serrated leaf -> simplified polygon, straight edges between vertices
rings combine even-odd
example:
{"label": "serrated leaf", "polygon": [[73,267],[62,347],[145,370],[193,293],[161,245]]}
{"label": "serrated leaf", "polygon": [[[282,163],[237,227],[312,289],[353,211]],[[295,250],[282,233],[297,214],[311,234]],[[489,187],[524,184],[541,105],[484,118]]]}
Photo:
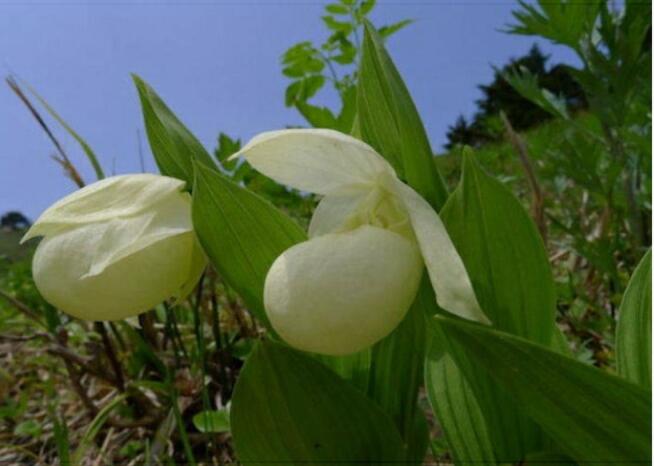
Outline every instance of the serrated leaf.
{"label": "serrated leaf", "polygon": [[626,464],[650,461],[651,455],[651,397],[648,391],[634,384],[581,363],[542,346],[512,335],[484,326],[440,315],[434,318],[444,334],[473,360],[509,394],[514,402],[536,421],[563,450],[579,463],[611,463]]}
{"label": "serrated leaf", "polygon": [[539,0],[537,4],[529,3],[523,0],[518,0],[519,8],[513,11],[512,14],[517,24],[507,26],[507,32],[515,34],[542,36],[560,44],[565,44],[577,50],[581,48],[581,42],[592,29],[596,22],[602,4],[601,0],[591,0],[580,2],[569,1],[565,2],[552,2],[545,0]]}
{"label": "serrated leaf", "polygon": [[262,342],[248,359],[240,375],[234,391],[231,412],[232,433],[238,458],[245,465],[272,463],[291,465],[340,463],[345,464],[395,462],[402,458],[402,441],[391,420],[368,398],[311,357],[277,343]]}
{"label": "serrated leaf", "polygon": [[557,96],[546,89],[541,88],[538,83],[538,78],[525,67],[520,67],[519,69],[503,73],[502,76],[513,88],[517,92],[523,97],[554,116],[565,119],[569,119],[565,99]]}
{"label": "serrated leaf", "polygon": [[221,166],[228,170],[233,170],[239,161],[236,160],[229,161],[229,157],[240,150],[241,146],[241,139],[233,139],[226,134],[221,132],[218,138],[218,144],[214,151],[214,155],[219,162]]}
{"label": "serrated leaf", "polygon": [[270,328],[263,304],[263,286],[266,275],[273,261],[285,250],[296,243],[306,240],[306,235],[300,227],[287,216],[259,196],[239,186],[217,171],[197,164],[193,195],[192,212],[195,231],[207,255],[226,282],[241,295],[248,307],[257,317]]}
{"label": "serrated leaf", "polygon": [[651,248],[645,255],[632,275],[622,301],[619,314],[616,338],[616,352],[618,372],[627,379],[647,388],[651,388],[651,354],[652,350],[651,339],[652,322],[651,321],[652,301]]}
{"label": "serrated leaf", "polygon": [[432,152],[427,135],[416,108],[400,75],[385,49],[381,38],[370,24],[366,22],[357,94],[359,126],[363,140],[370,144],[393,165],[399,176],[415,189],[439,211],[447,197],[447,189],[434,164]]}
{"label": "serrated leaf", "polygon": [[186,181],[188,186],[193,185],[193,162],[197,161],[208,167],[216,168],[212,158],[196,137],[189,131],[148,84],[136,75],[132,75],[135,84],[139,93],[146,130],[151,149],[158,167],[162,174]]}

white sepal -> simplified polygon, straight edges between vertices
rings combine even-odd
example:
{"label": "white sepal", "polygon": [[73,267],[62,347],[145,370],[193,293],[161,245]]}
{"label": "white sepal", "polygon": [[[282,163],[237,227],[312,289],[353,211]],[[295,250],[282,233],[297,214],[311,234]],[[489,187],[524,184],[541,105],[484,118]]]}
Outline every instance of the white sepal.
{"label": "white sepal", "polygon": [[372,186],[380,174],[392,172],[392,167],[368,145],[357,139],[336,131],[325,129],[290,129],[262,133],[251,140],[242,150],[235,154],[231,158],[242,156],[258,171],[284,185],[303,191],[326,195],[353,186]]}
{"label": "white sepal", "polygon": [[398,180],[395,182],[397,195],[402,201],[408,213],[410,221],[440,307],[461,317],[484,323],[490,323],[487,317],[479,306],[476,296],[463,262],[450,238],[448,233],[442,221],[436,212],[420,195],[407,185]]}
{"label": "white sepal", "polygon": [[150,208],[154,204],[159,203],[169,196],[176,196],[183,188],[184,182],[178,179],[151,174],[132,174],[116,176],[104,179],[87,186],[65,197],[45,210],[28,231],[21,241],[26,241],[34,237],[68,228],[72,226],[109,220],[116,218],[132,216]]}

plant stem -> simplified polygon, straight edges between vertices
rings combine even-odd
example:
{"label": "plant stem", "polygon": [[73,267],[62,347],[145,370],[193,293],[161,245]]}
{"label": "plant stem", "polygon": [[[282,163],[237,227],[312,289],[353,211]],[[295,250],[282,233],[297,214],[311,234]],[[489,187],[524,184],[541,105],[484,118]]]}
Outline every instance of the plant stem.
{"label": "plant stem", "polygon": [[94,325],[95,329],[101,336],[106,353],[113,370],[117,387],[121,393],[125,391],[125,383],[122,368],[118,360],[105,326],[103,322],[95,322]]}
{"label": "plant stem", "polygon": [[171,387],[172,399],[172,407],[174,415],[179,431],[185,454],[187,460],[190,465],[195,466],[196,464],[192,450],[187,433],[185,428],[183,419],[179,409],[178,402],[178,394],[176,389]]}

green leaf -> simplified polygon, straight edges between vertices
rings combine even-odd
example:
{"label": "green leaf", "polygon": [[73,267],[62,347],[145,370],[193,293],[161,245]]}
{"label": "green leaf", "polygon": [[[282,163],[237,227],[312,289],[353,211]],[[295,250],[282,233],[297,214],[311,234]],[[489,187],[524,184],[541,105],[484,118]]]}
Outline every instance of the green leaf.
{"label": "green leaf", "polygon": [[220,173],[197,163],[193,196],[192,213],[195,230],[205,252],[226,282],[241,295],[249,309],[264,323],[269,326],[263,303],[263,288],[265,277],[273,261],[284,251],[291,246],[306,239],[305,233],[294,221],[259,196],[237,185]]}
{"label": "green leaf", "polygon": [[565,44],[577,50],[582,47],[581,43],[582,39],[589,39],[596,22],[602,1],[598,0],[591,0],[580,2],[569,1],[565,2],[552,2],[548,0],[539,0],[537,6],[522,0],[518,1],[520,8],[512,12],[517,24],[507,26],[507,32],[515,34],[540,36],[561,44]]}
{"label": "green leaf", "polygon": [[[532,73],[525,67],[522,66],[518,69],[502,73],[503,78],[523,97],[556,117],[567,119],[569,118],[566,106],[566,102],[564,98],[555,95],[546,89],[541,88],[538,82],[538,77]],[[500,73],[497,69],[496,72]]]}
{"label": "green leaf", "polygon": [[621,304],[620,308],[616,339],[616,352],[618,371],[621,375],[632,381],[645,387],[651,388],[651,354],[652,350],[651,339],[652,284],[651,265],[651,248],[642,259],[631,278]]}
{"label": "green leaf", "polygon": [[325,84],[325,77],[321,75],[311,75],[296,81],[295,81],[288,86],[285,92],[285,102],[286,106],[294,105],[298,102],[305,102],[316,94]]}
{"label": "green leaf", "polygon": [[409,19],[405,19],[392,24],[383,26],[379,28],[379,33],[381,37],[385,39],[389,37],[399,31],[413,22],[413,20]]}
{"label": "green leaf", "polygon": [[70,444],[68,428],[66,423],[65,418],[61,417],[54,413],[52,413],[51,418],[53,425],[53,434],[57,450],[57,454],[61,465],[65,465],[70,464]]}
{"label": "green leaf", "polygon": [[73,455],[71,464],[80,464],[87,451],[91,448],[96,437],[107,420],[111,411],[115,409],[126,397],[126,394],[121,394],[116,396],[100,410],[87,428],[76,449]]}
{"label": "green leaf", "polygon": [[238,162],[237,160],[228,160],[230,156],[239,151],[241,147],[241,140],[239,139],[234,140],[221,131],[218,138],[218,144],[214,151],[215,158],[219,161],[221,166],[227,170],[233,170],[236,166]]}
{"label": "green leaf", "polygon": [[216,167],[210,155],[198,140],[182,123],[148,84],[136,75],[132,75],[135,84],[139,93],[146,130],[151,149],[158,167],[162,174],[186,181],[189,187],[193,182],[193,161],[195,160],[209,167]]}
{"label": "green leaf", "polygon": [[347,35],[351,33],[353,29],[353,25],[349,22],[341,21],[336,20],[333,16],[326,15],[321,18],[325,24],[330,30],[341,33]]}
{"label": "green leaf", "polygon": [[521,338],[480,325],[443,316],[436,316],[436,324],[442,327],[442,333],[471,358],[509,394],[512,400],[534,419],[565,452],[580,463],[607,463],[628,464],[632,462],[648,462],[651,457],[651,397],[648,391],[636,385]]}
{"label": "green leaf", "polygon": [[361,3],[358,13],[360,16],[362,18],[366,16],[372,11],[375,6],[376,2],[376,0],[363,0]]}
{"label": "green leaf", "polygon": [[358,120],[363,140],[370,144],[393,165],[399,176],[415,189],[439,211],[447,197],[447,189],[434,164],[433,155],[428,138],[415,106],[402,79],[385,49],[381,37],[366,20],[357,96],[358,108]]}
{"label": "green leaf", "polygon": [[356,94],[357,90],[355,86],[348,86],[342,94],[342,107],[337,118],[337,130],[347,134],[352,132],[354,122],[357,110]]}
{"label": "green leaf", "polygon": [[16,425],[13,430],[14,435],[19,436],[35,437],[39,437],[42,432],[42,425],[37,421],[33,419],[28,419],[30,420],[23,421]]}
{"label": "green leaf", "polygon": [[391,416],[403,438],[407,439],[414,430],[418,390],[423,380],[423,367],[425,352],[425,310],[435,306],[435,300],[428,276],[425,272],[420,288],[412,307],[398,327],[388,336],[374,346],[370,374],[369,396],[374,400]]}
{"label": "green leaf", "polygon": [[359,352],[350,355],[340,356],[332,356],[316,354],[313,355],[316,359],[322,362],[343,379],[348,381],[364,393],[367,393],[370,381],[370,370],[372,355],[372,349],[368,348]]}
{"label": "green leaf", "polygon": [[72,136],[81,147],[92,166],[96,175],[97,179],[103,179],[105,175],[96,155],[87,142],[62,118],[35,89],[25,83],[26,87],[29,91],[43,106],[50,115]]}
{"label": "green leaf", "polygon": [[[545,345],[555,345],[562,350],[564,346],[554,322],[556,300],[554,284],[546,252],[538,231],[518,200],[500,183],[483,172],[467,150],[464,154],[462,181],[441,211],[441,217],[466,267],[481,307],[490,319],[495,327]],[[442,337],[433,339],[426,374],[430,399],[451,442],[455,457],[460,461],[491,461],[493,457],[503,461],[519,461],[529,452],[544,447],[542,434],[538,426],[529,420],[513,402],[512,397],[500,389],[467,353],[449,344],[448,340]],[[483,421],[483,425],[471,427],[469,420]],[[462,387],[458,391],[447,387]]]}
{"label": "green leaf", "polygon": [[325,10],[330,13],[338,15],[345,15],[349,14],[349,9],[347,6],[338,4],[329,4],[325,6]]}
{"label": "green leaf", "polygon": [[238,459],[245,464],[277,463],[287,465],[340,463],[345,464],[395,462],[401,460],[402,450],[401,439],[392,422],[376,405],[358,390],[342,380],[323,365],[309,356],[273,342],[262,342],[248,359],[240,375],[234,391],[231,413],[232,432]]}
{"label": "green leaf", "polygon": [[506,187],[483,171],[475,160],[469,149],[465,149],[463,156],[463,172],[460,184],[450,197],[441,214],[449,234],[467,269],[480,305],[495,327],[545,345],[550,345],[554,324],[556,303],[555,288],[547,254],[541,238],[535,225],[520,203]]}
{"label": "green leaf", "polygon": [[300,93],[302,88],[302,80],[298,80],[293,82],[286,88],[285,93],[285,104],[287,107],[293,105],[299,98]]}
{"label": "green leaf", "polygon": [[315,128],[321,128],[336,129],[337,126],[337,122],[336,118],[328,108],[315,106],[303,101],[298,101],[294,103],[298,110],[311,126]]}
{"label": "green leaf", "polygon": [[[443,429],[449,446],[456,463],[465,464],[471,463],[486,464],[496,464],[496,458],[487,422],[471,387],[455,362],[454,357],[439,346],[433,343],[425,364],[425,383],[429,400]],[[442,343],[445,338],[440,331],[440,327],[434,326],[430,337]]]}
{"label": "green leaf", "polygon": [[348,65],[354,63],[357,56],[358,50],[353,44],[346,40],[341,40],[338,47],[340,54],[331,56],[331,59],[338,63],[342,65]]}
{"label": "green leaf", "polygon": [[208,410],[202,411],[193,416],[192,421],[197,430],[204,433],[213,433],[230,432],[230,427],[229,412],[225,409],[221,410]]}

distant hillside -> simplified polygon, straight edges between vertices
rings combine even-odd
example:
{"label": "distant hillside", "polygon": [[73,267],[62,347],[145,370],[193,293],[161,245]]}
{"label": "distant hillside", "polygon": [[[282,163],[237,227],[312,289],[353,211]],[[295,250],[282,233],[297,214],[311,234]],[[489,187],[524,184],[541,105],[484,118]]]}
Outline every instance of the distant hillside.
{"label": "distant hillside", "polygon": [[22,245],[19,244],[20,240],[26,231],[22,230],[16,230],[0,228],[0,257],[6,257],[13,261],[18,261],[27,257],[30,255],[35,245],[31,241],[26,244]]}

